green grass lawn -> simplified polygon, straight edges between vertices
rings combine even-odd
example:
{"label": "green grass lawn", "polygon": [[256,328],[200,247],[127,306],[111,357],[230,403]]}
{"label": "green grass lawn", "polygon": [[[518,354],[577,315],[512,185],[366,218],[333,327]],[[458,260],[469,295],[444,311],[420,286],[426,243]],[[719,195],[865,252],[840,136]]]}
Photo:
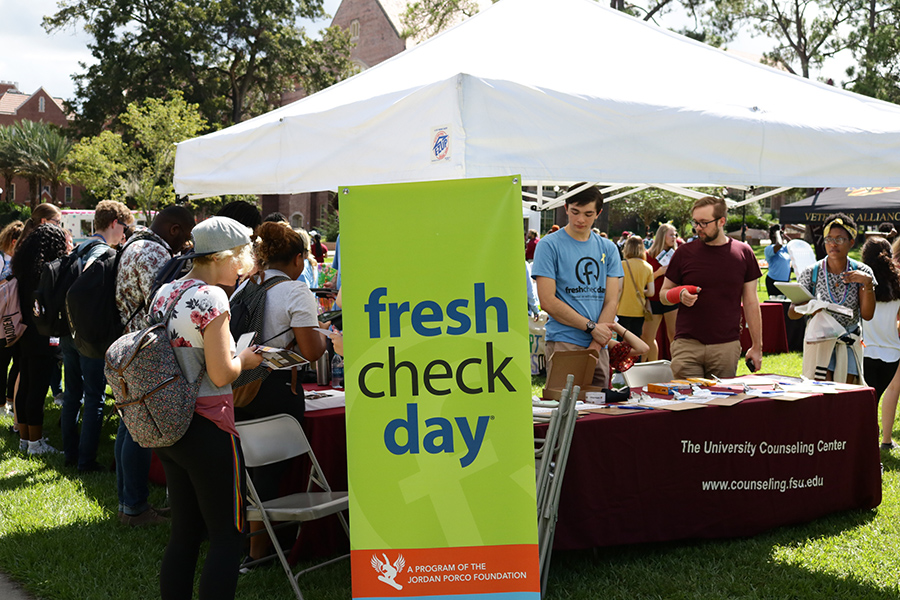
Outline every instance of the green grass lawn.
{"label": "green grass lawn", "polygon": [[[875,510],[841,512],[805,525],[781,528],[750,538],[714,541],[690,541],[554,553],[549,581],[549,599],[792,599],[900,599],[900,477],[900,452],[884,455],[884,502]],[[6,432],[0,436],[0,568],[43,600],[78,600],[91,599],[144,600],[158,597],[157,574],[169,526],[133,530],[120,525],[116,519],[115,475],[111,472],[82,475],[63,467],[62,456],[26,458],[18,451],[18,441]],[[302,577],[300,584],[307,600],[348,599],[351,595],[349,565],[346,561]],[[260,569],[240,578],[236,598],[262,600],[293,598],[280,567]],[[800,355],[765,356],[763,371],[799,374]],[[115,428],[115,420],[104,425],[100,462],[110,465]],[[59,445],[58,408],[49,403],[46,415],[47,435]],[[163,504],[164,489],[155,487],[150,502]],[[11,419],[3,416],[0,420],[4,432]],[[535,378],[537,390],[544,382]]]}

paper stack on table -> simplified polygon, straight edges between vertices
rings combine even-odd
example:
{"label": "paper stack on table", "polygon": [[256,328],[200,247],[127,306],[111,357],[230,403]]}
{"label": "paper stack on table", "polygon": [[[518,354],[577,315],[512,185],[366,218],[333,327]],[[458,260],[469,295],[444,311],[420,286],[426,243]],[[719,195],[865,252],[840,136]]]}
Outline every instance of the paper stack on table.
{"label": "paper stack on table", "polygon": [[345,406],[345,392],[337,390],[318,390],[314,391],[306,391],[305,398],[306,411],[313,411],[341,407]]}

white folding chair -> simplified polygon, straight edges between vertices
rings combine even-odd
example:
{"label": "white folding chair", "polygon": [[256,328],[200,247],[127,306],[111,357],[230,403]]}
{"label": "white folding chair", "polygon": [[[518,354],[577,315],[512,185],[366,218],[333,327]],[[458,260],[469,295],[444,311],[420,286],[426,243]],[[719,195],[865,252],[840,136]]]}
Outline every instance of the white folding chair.
{"label": "white folding chair", "polygon": [[547,436],[544,440],[536,439],[535,444],[539,557],[542,597],[546,592],[547,582],[558,511],[560,494],[577,415],[575,407],[580,390],[579,386],[573,386],[574,376],[569,375],[561,396],[558,408],[552,411]]}
{"label": "white folding chair", "polygon": [[[298,600],[304,599],[297,583],[300,576],[310,571],[349,557],[347,554],[294,573],[275,535],[272,521],[297,523],[299,537],[301,522],[314,520],[336,513],[349,538],[349,528],[343,514],[348,508],[348,493],[344,491],[332,491],[299,423],[291,415],[281,414],[258,419],[236,423],[247,468],[260,467],[307,454],[311,463],[311,469],[306,492],[297,493],[262,502],[248,474],[247,478],[248,496],[247,518],[251,521],[262,521]],[[271,557],[250,563],[255,564]]]}
{"label": "white folding chair", "polygon": [[635,388],[639,389],[649,383],[659,383],[668,382],[673,379],[673,375],[670,361],[666,360],[659,360],[643,363],[636,363],[629,369],[623,372],[623,376],[628,387],[633,389]]}

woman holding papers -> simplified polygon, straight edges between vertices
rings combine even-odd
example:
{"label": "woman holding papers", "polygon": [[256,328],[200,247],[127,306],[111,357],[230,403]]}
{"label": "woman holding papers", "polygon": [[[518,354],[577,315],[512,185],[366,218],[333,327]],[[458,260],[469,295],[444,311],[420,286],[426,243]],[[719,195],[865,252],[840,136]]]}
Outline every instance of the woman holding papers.
{"label": "woman holding papers", "polygon": [[229,329],[229,306],[227,296],[218,284],[231,284],[254,266],[250,250],[250,230],[228,217],[212,217],[198,224],[192,231],[194,255],[192,270],[185,277],[162,286],[151,303],[153,318],[161,320],[168,314],[167,328],[182,372],[202,377],[192,421],[182,438],[170,446],[155,449],[165,470],[172,516],[171,534],[160,567],[160,595],[163,600],[185,599],[193,596],[196,565],[202,544],[208,539],[209,543],[199,582],[199,599],[234,599],[243,545],[245,512],[242,500],[245,495],[244,470],[233,412],[231,384],[242,371],[259,365],[263,358],[250,347],[235,355],[235,344]]}
{"label": "woman holding papers", "polygon": [[891,247],[888,241],[881,237],[874,237],[867,240],[862,249],[861,256],[863,262],[871,268],[879,284],[875,289],[874,297],[876,301],[874,315],[871,321],[863,321],[864,357],[864,367],[867,383],[875,389],[876,402],[884,395],[884,401],[882,405],[882,449],[891,449],[897,447],[892,440],[892,432],[898,398],[896,393],[885,394],[900,365],[900,336],[898,336],[898,319],[900,319],[900,270],[893,261]]}
{"label": "woman holding papers", "polygon": [[[317,304],[314,294],[303,280],[298,281],[305,268],[309,251],[309,239],[306,233],[294,231],[288,224],[265,222],[256,229],[257,239],[254,248],[261,283],[276,277],[287,278],[268,289],[266,296],[262,327],[258,337],[267,346],[279,348],[291,348],[313,363],[326,351],[326,338],[314,329],[319,326]],[[291,414],[302,424],[304,419],[305,405],[303,389],[294,369],[273,371],[264,379],[255,398],[248,404],[235,410],[236,421],[259,418],[276,414]],[[285,465],[278,464],[253,470],[253,481],[263,501],[276,497],[280,480]],[[268,539],[260,535],[251,538],[250,561],[262,558],[267,551]],[[250,533],[263,529],[262,522],[250,522]]]}
{"label": "woman holding papers", "polygon": [[673,224],[665,223],[660,225],[656,233],[653,243],[647,253],[647,261],[653,270],[654,286],[654,293],[648,297],[651,305],[652,317],[644,322],[641,338],[648,346],[647,361],[653,361],[658,359],[658,347],[656,341],[656,337],[661,321],[665,320],[670,345],[674,339],[678,305],[669,306],[663,305],[659,298],[659,292],[663,283],[669,261],[677,245],[676,237],[677,231]]}
{"label": "woman holding papers", "polygon": [[[860,328],[860,319],[871,320],[875,310],[875,286],[877,282],[870,267],[848,258],[849,251],[853,247],[858,230],[855,221],[846,214],[838,213],[827,217],[823,230],[826,257],[803,270],[798,277],[798,283],[816,300],[838,306],[838,309],[814,310],[815,316],[807,323],[807,340],[804,345],[803,374],[810,379],[837,381],[851,383],[864,382]],[[800,319],[808,311],[796,309],[803,305],[790,304],[789,315],[791,319]],[[810,341],[810,334],[830,327],[835,331],[836,335],[822,335],[819,340]]]}

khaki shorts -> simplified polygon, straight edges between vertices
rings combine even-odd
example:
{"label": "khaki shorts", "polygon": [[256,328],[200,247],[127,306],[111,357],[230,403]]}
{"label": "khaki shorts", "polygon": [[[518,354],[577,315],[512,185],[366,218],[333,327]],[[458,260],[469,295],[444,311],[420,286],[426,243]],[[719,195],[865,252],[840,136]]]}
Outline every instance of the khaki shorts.
{"label": "khaki shorts", "polygon": [[737,366],[741,353],[740,340],[719,344],[706,345],[694,339],[681,338],[674,340],[671,349],[672,360],[671,365],[674,377],[678,379],[689,377],[709,377],[713,375],[722,378],[730,378],[736,375]]}
{"label": "khaki shorts", "polygon": [[[547,379],[549,380],[553,366],[552,359],[553,353],[559,351],[571,351],[586,350],[587,348],[572,343],[564,342],[557,342],[545,341],[545,351],[546,361]],[[600,357],[596,368],[593,375],[592,386],[601,388],[608,387],[609,365],[609,357],[608,350],[604,349],[600,351]]]}

